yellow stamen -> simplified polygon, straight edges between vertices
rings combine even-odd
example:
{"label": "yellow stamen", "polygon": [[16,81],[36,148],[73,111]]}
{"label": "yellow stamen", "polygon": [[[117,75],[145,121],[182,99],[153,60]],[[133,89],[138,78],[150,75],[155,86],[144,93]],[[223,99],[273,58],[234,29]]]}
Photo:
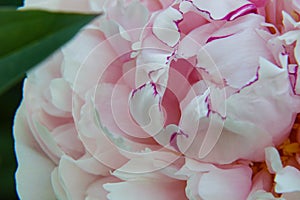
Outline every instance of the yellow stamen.
{"label": "yellow stamen", "polygon": [[294,154],[299,153],[300,153],[300,144],[298,143],[291,143],[289,139],[287,139],[283,144],[279,146],[279,149],[282,150],[282,156],[294,156]]}

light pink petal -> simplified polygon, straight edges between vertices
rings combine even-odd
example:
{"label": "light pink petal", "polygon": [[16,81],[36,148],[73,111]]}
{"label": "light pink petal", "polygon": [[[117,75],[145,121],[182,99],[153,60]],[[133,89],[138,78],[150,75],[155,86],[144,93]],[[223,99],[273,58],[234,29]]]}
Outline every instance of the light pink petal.
{"label": "light pink petal", "polygon": [[186,35],[193,30],[204,25],[208,23],[207,19],[201,15],[203,13],[199,13],[197,9],[191,2],[187,1],[182,1],[179,5],[179,11],[183,13],[183,20],[181,20],[178,24],[179,29],[182,35]]}
{"label": "light pink petal", "polygon": [[116,59],[120,56],[123,56],[130,53],[131,49],[130,47],[131,43],[130,40],[130,36],[128,32],[114,20],[108,20],[104,18],[103,18],[98,22],[99,26],[99,29],[103,32],[107,39],[109,43],[112,47],[116,55],[115,59]]}
{"label": "light pink petal", "polygon": [[105,176],[110,175],[110,169],[109,167],[104,165],[105,163],[102,162],[97,159],[97,155],[95,156],[91,155],[89,152],[85,152],[87,153],[81,157],[79,158],[81,159],[76,160],[76,165],[84,171],[90,174],[94,174],[96,176],[100,175]]}
{"label": "light pink petal", "polygon": [[[146,46],[141,47],[143,48],[137,58],[136,65],[135,87],[137,87],[146,83],[150,81],[152,81],[162,86],[166,86],[167,85],[168,77],[169,63],[168,65],[168,57],[170,57],[172,53],[169,49],[165,49],[165,47],[159,47],[162,45],[160,44],[157,45],[161,45],[157,48],[153,48],[149,45],[148,47],[146,43]],[[157,40],[153,38],[147,38],[146,41],[147,43],[149,42],[154,41],[152,42],[157,42]],[[162,92],[163,94],[163,90],[162,88]]]}
{"label": "light pink petal", "polygon": [[[85,62],[89,53],[93,51],[93,49],[97,47],[96,46],[100,44],[105,45],[101,43],[105,40],[105,37],[103,33],[98,29],[88,29],[83,31],[80,35],[76,36],[70,43],[63,48],[64,60],[62,67],[62,72],[64,77],[67,81],[71,83],[72,89],[78,90],[78,88],[74,88],[74,85],[77,78],[78,72],[78,71],[82,71],[84,72],[86,71],[80,69]],[[107,49],[108,53],[111,49],[111,47]],[[86,82],[85,80],[85,82],[81,82],[82,84]],[[89,72],[86,73],[89,74]]]}
{"label": "light pink petal", "polygon": [[184,192],[185,183],[180,181],[167,181],[161,180],[157,181],[141,180],[131,181],[115,183],[108,183],[103,186],[110,193],[106,196],[110,200],[121,200],[119,199],[128,200],[139,200],[142,196],[144,200],[154,200],[152,199],[161,200],[173,200],[178,199],[182,200],[187,199]]}
{"label": "light pink petal", "polygon": [[295,168],[290,166],[286,166],[276,174],[275,179],[276,184],[275,187],[275,191],[278,193],[284,193],[300,191],[300,172],[299,170]]}
{"label": "light pink petal", "polygon": [[[126,145],[127,146],[121,136],[115,136],[106,128],[101,123],[100,119],[102,119],[95,107],[95,106],[90,99],[80,110],[80,114],[81,112],[80,118],[76,120],[76,125],[78,129],[80,139],[88,152],[99,162],[102,166],[101,174],[107,174],[111,168],[114,169],[119,168],[127,160],[120,153],[117,147],[126,149]],[[91,160],[87,159],[86,162],[90,162],[94,163],[93,159]],[[94,171],[93,168],[88,170]],[[114,159],[110,159],[113,157]]]}
{"label": "light pink petal", "polygon": [[95,94],[95,103],[96,101],[98,106],[97,108],[98,112],[103,116],[101,120],[104,126],[108,128],[112,132],[121,135],[138,138],[146,138],[150,136],[132,119],[129,108],[128,100],[131,94],[131,89],[125,85],[117,83],[118,84],[102,84],[97,87]]}
{"label": "light pink petal", "polygon": [[235,165],[229,165],[224,168],[219,168],[211,164],[204,163],[200,162],[190,159],[186,159],[186,163],[178,173],[185,175],[189,178],[188,184],[186,190],[191,199],[210,199],[214,200],[223,199],[225,197],[229,199],[234,199],[238,200],[245,199],[250,191],[252,171],[248,166]]}
{"label": "light pink petal", "polygon": [[181,13],[177,10],[171,7],[170,7],[158,14],[153,24],[153,33],[163,42],[171,47],[175,46],[178,42],[180,38],[180,34],[176,23],[180,20],[182,19],[182,17]]}
{"label": "light pink petal", "polygon": [[59,174],[58,173],[58,167],[57,167],[52,171],[51,176],[51,182],[53,190],[55,194],[56,198],[63,200],[67,200],[68,198],[66,192],[63,187],[61,183]]}
{"label": "light pink petal", "polygon": [[55,141],[62,151],[66,154],[75,159],[76,159],[82,156],[84,153],[85,151],[82,142],[79,140],[77,131],[75,125],[72,123],[68,124],[66,124],[58,127],[53,130],[52,134]]}
{"label": "light pink petal", "polygon": [[207,117],[208,113],[208,105],[206,101],[209,94],[209,90],[206,90],[204,94],[201,95],[194,98],[182,112],[181,118],[180,120],[179,127],[182,133],[177,136],[177,144],[180,151],[189,155],[194,155],[192,156],[198,157],[199,149],[200,144],[202,144],[202,140],[204,136],[203,132],[205,133],[207,129],[207,121],[203,120],[202,119]]}
{"label": "light pink petal", "polygon": [[234,1],[226,0],[219,2],[221,1],[213,0],[209,1],[201,0],[192,0],[192,2],[199,10],[209,14],[210,17],[215,20],[225,19],[226,20],[233,20],[236,18],[249,13],[254,12],[255,12],[256,8],[253,4],[248,1],[244,0],[238,0]]}
{"label": "light pink petal", "polygon": [[200,49],[203,48],[203,47],[210,36],[213,32],[217,30],[217,26],[211,23],[195,28],[180,41],[177,54],[181,57],[184,58],[189,58],[197,54]]}
{"label": "light pink petal", "polygon": [[180,130],[178,126],[173,124],[169,124],[171,125],[167,125],[163,130],[162,128],[161,132],[154,136],[154,138],[159,144],[165,148],[167,148],[175,151],[179,151],[177,143],[177,134],[180,133]]}
{"label": "light pink petal", "polygon": [[63,57],[62,52],[58,50],[58,52],[51,56],[45,61],[40,64],[32,71],[28,73],[28,78],[24,83],[24,98],[27,109],[29,113],[40,113],[39,121],[43,121],[46,116],[42,116],[42,113],[46,115],[48,114],[52,116],[52,120],[48,117],[49,122],[47,123],[47,127],[51,129],[53,124],[61,124],[56,120],[56,116],[60,118],[60,121],[64,121],[63,119],[71,117],[71,113],[61,109],[55,106],[51,100],[51,92],[49,86],[52,80],[57,78],[61,78],[61,70],[60,68],[62,63]]}
{"label": "light pink petal", "polygon": [[157,151],[151,151],[149,148],[144,151],[136,154],[132,154],[130,160],[124,165],[113,172],[112,174],[117,177],[121,179],[126,181],[139,180],[143,180],[147,179],[159,181],[162,180],[166,181],[176,179],[182,179],[181,175],[174,174],[176,173],[184,160],[179,160],[182,158],[180,155],[176,155],[175,153],[162,148]]}
{"label": "light pink petal", "polygon": [[[86,30],[79,38],[77,43],[75,39],[71,45],[64,52],[66,59],[64,71],[67,80],[70,81],[75,92],[79,94],[82,99],[86,98],[84,92],[97,85],[102,81],[111,82],[115,82],[119,80],[122,74],[122,67],[119,66],[130,57],[129,56],[131,49],[130,43],[123,38],[119,33],[118,26],[112,21],[105,21],[102,17],[99,22],[100,29],[105,29],[104,33],[108,38],[107,39],[103,38],[103,33],[98,29]],[[85,45],[85,40],[88,40],[88,45]],[[73,49],[83,49],[78,52]],[[99,60],[101,60],[101,64],[99,67]],[[81,46],[86,46],[86,48],[81,48]]]}
{"label": "light pink petal", "polygon": [[[272,60],[272,56],[269,51],[264,40],[253,29],[260,25],[257,22],[261,20],[256,20],[255,27],[253,24],[251,18],[258,19],[255,15],[249,15],[237,20],[242,20],[249,17],[249,22],[246,19],[245,23],[249,23],[249,28],[244,28],[243,31],[235,32],[241,28],[233,23],[224,30],[225,35],[213,35],[220,39],[215,39],[207,43],[198,53],[198,62],[197,66],[203,68],[215,79],[214,81],[221,84],[223,80],[230,86],[234,88],[241,88],[255,79],[257,70],[259,58],[261,56]],[[228,31],[231,26],[231,33]],[[244,26],[246,24],[240,23]],[[247,37],[247,40],[243,39]]]}
{"label": "light pink petal", "polygon": [[272,147],[269,147],[265,149],[265,152],[266,162],[269,172],[273,174],[280,172],[283,168],[280,158],[280,156],[276,148]]}
{"label": "light pink petal", "polygon": [[186,95],[184,99],[180,102],[180,109],[183,111],[196,96],[200,96],[207,90],[208,86],[208,82],[206,82],[203,80],[201,80],[194,84],[193,85]]}
{"label": "light pink petal", "polygon": [[[278,144],[289,132],[292,125],[295,114],[299,108],[299,100],[294,96],[288,75],[287,69],[280,68],[267,60],[260,57],[259,61],[260,67],[258,73],[258,80],[243,89],[238,93],[231,96],[227,99],[227,114],[236,119],[249,121],[255,124],[259,127],[266,130],[271,135],[274,144]],[[260,115],[254,115],[249,113],[258,113],[259,111]],[[274,87],[269,87],[271,83]],[[238,107],[235,105],[242,105]],[[275,123],[279,121],[282,123]]]}
{"label": "light pink petal", "polygon": [[86,192],[86,196],[85,200],[99,200],[103,199],[107,196],[108,192],[103,188],[103,185],[109,183],[114,183],[120,180],[115,177],[111,176],[107,176],[107,177],[100,178],[100,179],[96,181],[89,185],[87,190]]}
{"label": "light pink petal", "polygon": [[[193,99],[189,105],[183,110],[180,122],[179,129],[183,134],[177,135],[177,144],[180,151],[186,155],[193,157],[193,158],[211,162],[223,164],[230,163],[240,158],[258,160],[262,160],[264,157],[264,149],[271,141],[271,137],[263,130],[248,122],[231,119],[227,117],[225,120],[217,113],[211,112],[207,99],[209,92],[208,90],[206,93]],[[257,137],[265,139],[257,141]],[[220,153],[226,151],[226,154]],[[253,133],[259,134],[255,136]],[[239,148],[239,152],[235,150]]]}
{"label": "light pink petal", "polygon": [[149,134],[153,136],[157,134],[162,130],[164,123],[164,117],[163,112],[161,109],[161,98],[156,85],[153,83],[150,83],[143,85],[139,88],[138,88],[133,91],[129,100],[130,112],[135,121]]}
{"label": "light pink petal", "polygon": [[163,96],[162,101],[162,107],[164,110],[166,120],[165,125],[174,124],[178,124],[180,117],[181,113],[179,105],[185,97],[187,93],[192,91],[192,86],[197,82],[202,79],[200,72],[195,68],[193,64],[184,59],[177,59],[176,61],[172,61],[170,65],[168,77],[167,87]]}
{"label": "light pink petal", "polygon": [[[51,185],[51,173],[54,169],[55,165],[42,151],[39,146],[36,142],[31,133],[25,118],[24,113],[24,105],[22,105],[17,112],[14,123],[14,129],[15,147],[18,164],[18,168],[16,173],[17,189],[18,194],[21,199],[27,199],[38,200],[43,199],[46,197],[50,199],[56,199],[55,195]],[[27,181],[30,180],[30,182]]]}
{"label": "light pink petal", "polygon": [[68,82],[62,78],[57,78],[59,79],[53,79],[50,83],[50,91],[53,104],[58,108],[62,110],[67,112],[71,112],[72,110],[72,104],[69,102],[72,102],[72,92],[70,86]]}
{"label": "light pink petal", "polygon": [[113,20],[117,22],[129,35],[132,42],[134,42],[138,40],[141,32],[143,28],[147,22],[149,17],[149,12],[145,6],[139,2],[138,1],[134,1],[130,3],[131,4],[125,6],[121,1],[118,1],[116,5],[107,9],[107,14],[108,18]]}
{"label": "light pink petal", "polygon": [[51,159],[57,163],[58,162],[60,157],[64,154],[62,150],[60,149],[53,136],[51,132],[44,126],[39,122],[35,120],[33,120],[34,126],[34,130],[36,130],[37,134],[36,138],[39,142],[43,150]]}
{"label": "light pink petal", "polygon": [[251,184],[251,169],[247,167],[236,167],[238,168],[226,169],[216,169],[202,175],[198,186],[199,196],[204,199],[223,200],[225,197],[231,200],[237,200],[246,199],[250,190]]}
{"label": "light pink petal", "polygon": [[260,191],[269,191],[272,189],[273,185],[273,178],[271,174],[266,170],[262,170],[255,174],[252,180],[252,186],[251,191],[248,198],[250,197],[254,200],[255,200],[254,196],[259,196],[259,194],[263,194],[265,193]]}
{"label": "light pink petal", "polygon": [[93,182],[99,177],[87,173],[77,166],[74,160],[71,158],[67,156],[63,156],[61,160],[60,161],[58,168],[58,174],[60,183],[66,194],[69,200],[70,199],[79,200],[84,199],[87,190],[89,185]]}
{"label": "light pink petal", "polygon": [[[271,143],[271,137],[264,130],[260,129],[255,125],[251,123],[237,120],[233,120],[227,117],[225,121],[222,133],[217,142],[207,156],[202,160],[204,161],[217,163],[224,164],[230,163],[240,158],[245,159],[256,161],[262,161],[264,158],[264,148]],[[257,138],[263,138],[258,141]],[[226,151],[226,154],[221,153]],[[217,122],[211,123],[213,124]],[[239,149],[239,151],[236,150]]]}

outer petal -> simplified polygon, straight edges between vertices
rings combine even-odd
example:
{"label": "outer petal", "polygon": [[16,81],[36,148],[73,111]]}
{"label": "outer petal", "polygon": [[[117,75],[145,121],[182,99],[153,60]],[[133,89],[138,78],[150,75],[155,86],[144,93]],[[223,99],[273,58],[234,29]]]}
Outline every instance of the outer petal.
{"label": "outer petal", "polygon": [[[51,181],[51,171],[55,169],[55,164],[48,158],[46,156],[39,147],[32,136],[25,118],[23,105],[22,104],[16,115],[14,126],[14,135],[16,143],[15,144],[16,154],[18,162],[18,168],[16,174],[17,190],[18,194],[21,199],[28,199],[37,200],[44,199],[51,200],[55,199],[55,195],[52,188]],[[30,180],[30,182],[27,181]]]}

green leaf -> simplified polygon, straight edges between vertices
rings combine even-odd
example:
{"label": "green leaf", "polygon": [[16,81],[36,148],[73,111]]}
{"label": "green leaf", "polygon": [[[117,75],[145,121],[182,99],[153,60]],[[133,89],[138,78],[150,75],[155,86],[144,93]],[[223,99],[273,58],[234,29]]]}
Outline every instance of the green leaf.
{"label": "green leaf", "polygon": [[0,0],[0,6],[21,6],[23,4],[23,0]]}
{"label": "green leaf", "polygon": [[24,73],[37,64],[48,57],[52,53],[70,39],[86,24],[99,15],[93,14],[58,13],[52,12],[33,10],[20,11],[10,10],[0,10],[0,94],[2,93],[11,86],[23,77]]}

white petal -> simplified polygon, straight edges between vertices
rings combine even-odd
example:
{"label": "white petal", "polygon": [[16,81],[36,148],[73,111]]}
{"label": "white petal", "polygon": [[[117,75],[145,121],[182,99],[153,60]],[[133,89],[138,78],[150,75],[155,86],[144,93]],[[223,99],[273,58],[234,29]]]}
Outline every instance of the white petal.
{"label": "white petal", "polygon": [[154,22],[153,27],[153,33],[162,41],[168,45],[172,47],[176,45],[180,39],[180,35],[176,22],[182,19],[182,14],[177,10],[171,7],[168,8],[160,13],[159,13]]}
{"label": "white petal", "polygon": [[276,174],[275,179],[276,184],[275,189],[276,192],[279,193],[284,193],[291,192],[300,191],[300,172],[299,170],[295,168],[290,166],[286,166]]}
{"label": "white petal", "polygon": [[274,174],[275,173],[276,173],[283,169],[282,162],[281,164],[280,156],[276,148],[272,147],[269,147],[265,149],[265,152],[266,162],[269,172]]}
{"label": "white petal", "polygon": [[149,134],[153,136],[157,134],[162,130],[164,123],[164,116],[160,106],[161,100],[161,98],[154,83],[148,83],[133,91],[129,101],[130,108],[130,112],[132,116],[141,127]]}
{"label": "white petal", "polygon": [[266,79],[271,78],[282,75],[286,72],[286,69],[280,68],[271,62],[264,58],[260,57],[259,59],[259,63],[261,67],[259,70],[259,75],[261,79]]}

